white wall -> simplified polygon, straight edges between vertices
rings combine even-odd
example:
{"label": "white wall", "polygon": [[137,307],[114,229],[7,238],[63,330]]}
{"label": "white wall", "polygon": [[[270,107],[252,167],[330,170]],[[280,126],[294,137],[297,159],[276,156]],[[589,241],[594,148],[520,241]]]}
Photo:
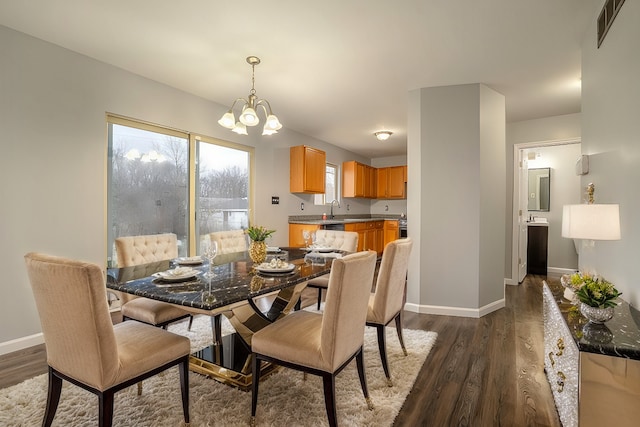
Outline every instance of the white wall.
{"label": "white wall", "polygon": [[638,224],[640,171],[640,54],[638,44],[640,37],[640,1],[625,1],[599,49],[596,44],[596,15],[583,42],[582,77],[582,151],[590,156],[590,173],[582,178],[582,185],[586,186],[590,182],[594,182],[596,203],[618,203],[620,207],[620,217],[622,240],[610,242],[604,241],[596,242],[592,251],[582,251],[579,262],[581,268],[594,269],[616,285],[623,293],[622,297],[636,308],[640,308],[640,283],[638,279],[638,255],[640,251],[640,228]]}
{"label": "white wall", "polygon": [[506,124],[506,196],[505,217],[505,267],[504,276],[517,284],[517,278],[512,277],[512,234],[513,223],[512,219],[514,172],[513,148],[515,144],[539,142],[569,140],[579,140],[581,135],[581,114],[572,114],[510,123]]}
{"label": "white wall", "polygon": [[416,306],[418,310],[472,316],[479,316],[483,306],[503,300],[504,210],[505,173],[504,168],[504,97],[483,85],[474,84],[420,89],[410,92],[409,113],[408,170],[410,183],[419,182],[419,186],[409,185],[408,203],[409,235],[417,240],[417,248],[412,254],[410,267],[408,301]]}
{"label": "white wall", "polygon": [[[177,90],[0,26],[0,138],[2,142],[0,161],[1,198],[0,209],[0,271],[4,272],[0,285],[0,354],[36,343],[41,330],[22,256],[29,251],[40,251],[106,265],[105,224],[105,191],[107,130],[105,113],[109,112],[256,147],[255,215],[258,223],[277,230],[273,244],[283,245],[288,242],[287,216],[295,213],[301,200],[309,207],[304,213],[322,213],[323,207],[313,207],[309,197],[289,194],[289,145],[307,144],[326,150],[328,161],[337,163],[354,159],[367,163],[366,159],[331,145],[285,129],[268,138],[250,131],[250,136],[239,136],[219,126],[216,121],[228,108]],[[351,213],[369,213],[369,200],[351,202]],[[271,195],[280,195],[281,205],[271,205]]]}

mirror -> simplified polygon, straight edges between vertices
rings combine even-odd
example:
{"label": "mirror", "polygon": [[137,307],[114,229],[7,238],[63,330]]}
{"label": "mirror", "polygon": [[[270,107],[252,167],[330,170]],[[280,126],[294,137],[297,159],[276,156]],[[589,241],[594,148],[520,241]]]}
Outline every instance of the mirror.
{"label": "mirror", "polygon": [[529,195],[528,202],[528,211],[543,211],[548,212],[550,205],[550,168],[528,169],[528,191]]}

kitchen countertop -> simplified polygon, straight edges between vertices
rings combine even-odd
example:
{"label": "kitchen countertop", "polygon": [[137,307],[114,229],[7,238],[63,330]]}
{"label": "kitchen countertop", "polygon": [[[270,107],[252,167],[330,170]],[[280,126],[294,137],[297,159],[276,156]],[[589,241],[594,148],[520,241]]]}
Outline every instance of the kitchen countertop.
{"label": "kitchen countertop", "polygon": [[339,224],[358,223],[362,222],[381,221],[396,221],[401,218],[398,216],[371,217],[361,218],[348,218],[337,216],[332,219],[328,219],[324,220],[320,218],[315,218],[310,216],[308,217],[289,217],[288,223],[293,224],[305,224],[318,225]]}

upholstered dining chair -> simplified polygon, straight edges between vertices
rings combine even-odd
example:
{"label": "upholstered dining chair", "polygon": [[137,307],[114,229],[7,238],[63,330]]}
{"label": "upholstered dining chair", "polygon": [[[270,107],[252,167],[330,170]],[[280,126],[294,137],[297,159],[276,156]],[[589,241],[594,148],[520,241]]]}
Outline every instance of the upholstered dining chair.
{"label": "upholstered dining chair", "polygon": [[[316,242],[320,242],[321,245],[334,249],[349,252],[356,252],[358,244],[358,233],[356,232],[335,230],[316,230]],[[318,290],[317,305],[317,309],[320,309],[322,297],[322,291],[327,289],[329,279],[328,274],[314,279],[308,282],[307,287]]]}
{"label": "upholstered dining chair", "polygon": [[136,322],[123,322],[112,326],[105,293],[104,275],[100,267],[95,264],[37,253],[25,254],[26,267],[40,319],[45,342],[48,368],[48,397],[42,426],[51,426],[60,399],[63,379],[97,395],[99,400],[99,426],[110,427],[112,423],[114,404],[114,394],[119,391],[174,366],[179,365],[184,422],[189,423],[189,382],[188,371],[190,347],[189,339],[152,326]]}
{"label": "upholstered dining chair", "polygon": [[404,355],[407,355],[402,333],[402,312],[405,302],[405,291],[409,257],[413,244],[410,238],[403,238],[388,243],[384,250],[377,277],[375,290],[369,300],[366,325],[377,327],[377,336],[380,355],[388,386],[393,386],[388,365],[386,349],[385,326],[395,319],[397,333]]}
{"label": "upholstered dining chair", "polygon": [[209,235],[211,242],[215,241],[218,245],[218,254],[224,254],[238,252],[243,252],[247,250],[247,237],[244,231],[240,229],[239,230],[235,230],[212,232]]}
{"label": "upholstered dining chair", "polygon": [[368,393],[364,368],[363,352],[364,334],[368,299],[370,294],[376,261],[376,252],[367,251],[348,255],[340,259],[335,259],[332,265],[324,312],[318,313],[301,310],[288,315],[263,328],[254,334],[251,342],[252,354],[252,372],[253,376],[252,393],[251,425],[255,424],[260,375],[260,366],[263,361],[321,376],[323,380],[326,412],[330,426],[337,426],[337,416],[335,402],[335,377],[355,356],[362,390],[369,408],[373,408]]}
{"label": "upholstered dining chair", "polygon": [[[171,232],[166,234],[129,236],[115,238],[118,267],[130,267],[153,262],[173,259],[178,256],[177,241],[177,236]],[[163,328],[166,328],[168,324],[189,317],[189,331],[194,317],[191,314],[175,305],[129,294],[121,293],[121,312],[124,320],[131,319]]]}

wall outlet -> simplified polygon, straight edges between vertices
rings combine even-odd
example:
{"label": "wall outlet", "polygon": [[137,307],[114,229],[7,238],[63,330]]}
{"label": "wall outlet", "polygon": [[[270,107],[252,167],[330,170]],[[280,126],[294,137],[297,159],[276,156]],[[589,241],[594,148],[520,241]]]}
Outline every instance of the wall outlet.
{"label": "wall outlet", "polygon": [[279,204],[279,197],[277,196],[272,196],[272,198],[271,203],[274,204]]}

